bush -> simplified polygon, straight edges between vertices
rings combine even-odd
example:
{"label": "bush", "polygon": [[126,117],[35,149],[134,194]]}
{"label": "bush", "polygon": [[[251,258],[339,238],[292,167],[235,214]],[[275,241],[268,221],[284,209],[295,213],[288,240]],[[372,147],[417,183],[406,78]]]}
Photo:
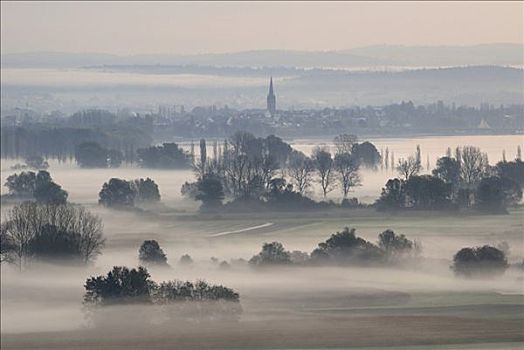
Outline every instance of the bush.
{"label": "bush", "polygon": [[161,248],[156,240],[147,240],[142,243],[139,249],[139,259],[141,263],[148,264],[156,265],[167,266],[167,258],[165,254]]}
{"label": "bush", "polygon": [[261,252],[257,255],[253,256],[249,261],[249,263],[256,266],[271,265],[286,265],[291,263],[291,257],[289,252],[285,250],[282,244],[278,242],[273,242],[269,243],[264,243]]}
{"label": "bush", "polygon": [[491,246],[486,245],[482,247],[470,248],[463,248],[457,252],[453,258],[453,263],[452,268],[457,275],[469,276],[480,275],[495,275],[504,273],[508,265],[506,257],[503,251]]}
{"label": "bush", "polygon": [[190,255],[186,254],[184,255],[182,255],[179,261],[180,264],[183,265],[189,265],[193,264],[193,261]]}

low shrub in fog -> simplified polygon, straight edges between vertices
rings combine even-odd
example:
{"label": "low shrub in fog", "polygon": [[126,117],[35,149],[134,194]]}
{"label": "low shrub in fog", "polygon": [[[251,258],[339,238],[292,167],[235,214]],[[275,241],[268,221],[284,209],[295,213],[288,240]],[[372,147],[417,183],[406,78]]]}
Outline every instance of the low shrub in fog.
{"label": "low shrub in fog", "polygon": [[145,265],[149,265],[168,266],[166,254],[164,252],[160,247],[156,240],[147,240],[142,243],[139,249],[139,259],[141,263]]}
{"label": "low shrub in fog", "polygon": [[158,185],[150,178],[128,181],[116,178],[111,178],[108,182],[104,183],[100,192],[99,193],[99,204],[109,207],[131,207],[137,204],[141,204],[157,202],[160,200],[160,195]]}
{"label": "low shrub in fog", "polygon": [[291,254],[285,249],[281,243],[277,242],[273,242],[269,243],[264,243],[261,252],[250,259],[249,262],[252,265],[258,266],[271,265],[285,265],[291,263]]}
{"label": "low shrub in fog", "polygon": [[27,259],[43,260],[53,262],[67,260],[85,263],[94,260],[101,250],[105,242],[103,236],[101,220],[82,207],[70,205],[44,205],[31,202],[25,202],[10,209],[6,214],[2,227],[2,240],[9,242],[10,250],[2,255],[10,255],[12,261],[17,263],[22,269]]}
{"label": "low shrub in fog", "polygon": [[[87,279],[85,284],[84,305],[88,307],[91,316],[96,317],[97,310],[105,306],[140,304],[150,305],[154,308],[147,310],[153,312],[151,316],[157,320],[191,319],[197,321],[221,319],[237,319],[242,311],[239,294],[232,289],[219,285],[213,285],[203,281],[192,282],[175,280],[158,283],[154,282],[146,268],[142,267],[135,268],[119,267],[115,266],[107,275],[92,277]],[[158,311],[156,319],[154,313]]]}
{"label": "low shrub in fog", "polygon": [[453,258],[453,264],[451,267],[457,275],[470,276],[491,275],[495,275],[504,273],[508,266],[507,259],[505,253],[501,250],[486,244],[485,246],[472,248],[463,248],[456,253]]}
{"label": "low shrub in fog", "polygon": [[193,264],[193,260],[190,255],[186,254],[182,255],[179,261],[179,264],[184,265],[189,265]]}
{"label": "low shrub in fog", "polygon": [[65,204],[67,201],[68,193],[60,187],[61,186],[53,182],[49,172],[42,170],[37,173],[30,171],[12,175],[7,178],[5,185],[8,188],[10,197],[25,199],[35,199],[38,203],[55,204]]}

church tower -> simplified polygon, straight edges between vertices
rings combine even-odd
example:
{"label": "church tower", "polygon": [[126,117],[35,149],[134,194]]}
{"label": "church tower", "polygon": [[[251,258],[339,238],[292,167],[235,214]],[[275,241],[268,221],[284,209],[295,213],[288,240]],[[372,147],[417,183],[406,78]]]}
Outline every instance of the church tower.
{"label": "church tower", "polygon": [[271,115],[274,115],[276,111],[276,98],[273,90],[273,86],[272,77],[270,79],[269,92],[267,98],[267,109]]}

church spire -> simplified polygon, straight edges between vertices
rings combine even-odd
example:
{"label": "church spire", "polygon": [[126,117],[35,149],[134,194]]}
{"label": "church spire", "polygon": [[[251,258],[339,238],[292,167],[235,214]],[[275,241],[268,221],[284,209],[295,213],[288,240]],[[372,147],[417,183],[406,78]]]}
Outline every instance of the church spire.
{"label": "church spire", "polygon": [[274,115],[276,111],[276,99],[273,88],[272,75],[270,78],[269,93],[268,91],[267,102],[267,109],[271,115]]}

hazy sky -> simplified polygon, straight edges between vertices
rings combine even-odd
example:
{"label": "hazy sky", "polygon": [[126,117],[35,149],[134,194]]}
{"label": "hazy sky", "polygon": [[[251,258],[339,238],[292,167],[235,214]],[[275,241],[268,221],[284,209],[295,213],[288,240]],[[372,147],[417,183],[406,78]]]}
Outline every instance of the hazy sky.
{"label": "hazy sky", "polygon": [[280,3],[274,2],[243,3],[237,2],[194,3],[184,2],[115,2],[111,3],[95,2],[9,2],[1,1],[1,43],[2,53],[38,51],[89,52],[103,52],[119,54],[160,53],[195,53],[220,52],[262,49],[334,50],[379,44],[426,45],[463,45],[500,42],[523,42],[523,2],[399,2],[335,2],[331,3],[297,2]]}

